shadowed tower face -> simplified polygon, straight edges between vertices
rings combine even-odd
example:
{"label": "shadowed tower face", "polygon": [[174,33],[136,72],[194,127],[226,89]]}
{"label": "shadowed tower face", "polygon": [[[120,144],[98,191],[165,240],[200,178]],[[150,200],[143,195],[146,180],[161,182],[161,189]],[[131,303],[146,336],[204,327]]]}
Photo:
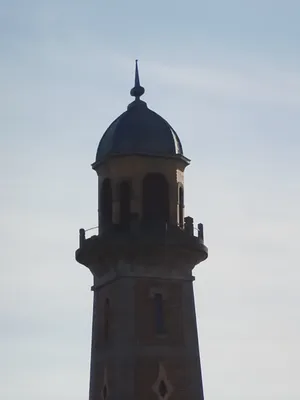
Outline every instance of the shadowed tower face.
{"label": "shadowed tower face", "polygon": [[203,400],[203,393],[193,291],[193,268],[207,257],[207,249],[203,242],[203,228],[201,224],[195,229],[192,217],[184,217],[184,171],[189,161],[183,154],[182,145],[176,133],[164,119],[149,109],[140,98],[144,92],[139,80],[138,70],[136,65],[135,85],[130,94],[135,98],[126,111],[109,126],[101,139],[93,168],[97,172],[99,189],[99,230],[96,236],[86,238],[84,229],[80,229],[80,246],[76,253],[77,261],[89,268],[93,275],[94,283],[92,287],[94,294],[91,363],[90,390],[90,400]]}

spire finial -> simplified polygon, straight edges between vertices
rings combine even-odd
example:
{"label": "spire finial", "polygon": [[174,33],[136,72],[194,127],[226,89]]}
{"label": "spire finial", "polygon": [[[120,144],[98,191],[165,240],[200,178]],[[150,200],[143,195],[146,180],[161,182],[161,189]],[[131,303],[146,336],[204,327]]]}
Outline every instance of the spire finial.
{"label": "spire finial", "polygon": [[131,89],[130,94],[138,100],[144,94],[145,90],[140,84],[139,74],[138,65],[138,60],[135,60],[135,86]]}

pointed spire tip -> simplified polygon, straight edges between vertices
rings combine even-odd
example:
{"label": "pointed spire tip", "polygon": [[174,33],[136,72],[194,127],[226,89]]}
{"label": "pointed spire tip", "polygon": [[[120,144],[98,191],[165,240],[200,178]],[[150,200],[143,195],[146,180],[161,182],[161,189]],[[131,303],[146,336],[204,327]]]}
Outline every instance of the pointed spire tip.
{"label": "pointed spire tip", "polygon": [[133,88],[131,89],[130,94],[138,100],[144,94],[145,90],[140,84],[139,74],[138,63],[138,59],[136,59],[135,62],[135,84]]}

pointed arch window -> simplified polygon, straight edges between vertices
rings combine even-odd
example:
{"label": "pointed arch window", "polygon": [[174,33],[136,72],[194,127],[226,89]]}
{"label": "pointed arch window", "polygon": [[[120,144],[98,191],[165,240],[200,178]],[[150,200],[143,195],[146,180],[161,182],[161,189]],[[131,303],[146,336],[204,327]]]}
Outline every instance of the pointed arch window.
{"label": "pointed arch window", "polygon": [[157,173],[150,173],[145,176],[143,180],[143,217],[144,223],[154,225],[162,225],[169,222],[169,188],[168,183],[166,179],[163,174]]}
{"label": "pointed arch window", "polygon": [[184,193],[183,188],[180,184],[178,192],[178,197],[179,215],[179,220],[178,222],[180,227],[183,228],[184,224]]}
{"label": "pointed arch window", "polygon": [[101,224],[105,227],[109,226],[112,222],[112,191],[111,182],[109,178],[105,178],[103,182],[101,188],[100,200],[101,220]]}
{"label": "pointed arch window", "polygon": [[119,188],[120,200],[120,224],[122,228],[127,229],[129,228],[131,212],[131,185],[129,181],[122,181],[120,184]]}
{"label": "pointed arch window", "polygon": [[165,332],[164,308],[163,301],[163,297],[162,293],[155,293],[154,296],[154,304],[155,324],[155,328],[156,334],[164,334]]}

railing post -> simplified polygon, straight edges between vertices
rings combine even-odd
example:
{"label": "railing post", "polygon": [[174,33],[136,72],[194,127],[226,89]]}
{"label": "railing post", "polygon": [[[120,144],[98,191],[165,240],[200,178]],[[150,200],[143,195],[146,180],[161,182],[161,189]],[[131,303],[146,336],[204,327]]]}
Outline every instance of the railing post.
{"label": "railing post", "polygon": [[79,247],[81,248],[85,240],[85,231],[82,227],[79,231]]}
{"label": "railing post", "polygon": [[203,225],[204,224],[200,223],[198,225],[198,235],[199,241],[200,239],[203,243],[204,238]]}
{"label": "railing post", "polygon": [[184,229],[187,233],[189,236],[193,236],[194,234],[194,229],[193,218],[188,216],[184,218]]}

